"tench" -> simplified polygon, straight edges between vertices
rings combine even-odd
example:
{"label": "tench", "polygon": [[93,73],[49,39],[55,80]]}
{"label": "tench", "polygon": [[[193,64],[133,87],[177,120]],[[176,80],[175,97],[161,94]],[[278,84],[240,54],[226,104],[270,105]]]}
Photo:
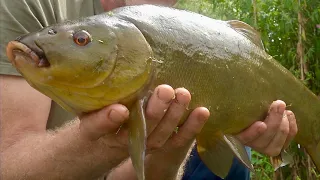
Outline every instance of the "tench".
{"label": "tench", "polygon": [[212,172],[223,178],[227,175],[231,166],[233,157],[236,157],[249,168],[253,168],[242,144],[233,136],[257,121],[265,118],[270,104],[275,100],[280,99],[285,101],[296,116],[299,131],[295,138],[296,142],[306,148],[318,170],[320,169],[320,100],[302,82],[265,52],[258,33],[249,25],[240,21],[227,21],[215,20],[196,13],[165,7],[149,5],[124,7],[102,14],[73,21],[69,21],[43,28],[37,32],[24,35],[9,43],[7,47],[7,55],[12,63],[28,82],[31,86],[51,98],[67,110],[78,115],[100,109],[113,103],[122,103],[131,109],[129,124],[130,137],[129,142],[129,151],[139,179],[144,179],[144,160],[146,124],[144,108],[150,90],[161,84],[169,84],[175,88],[184,87],[190,91],[193,99],[189,106],[190,110],[200,106],[207,107],[211,112],[211,116],[203,129],[196,139],[198,152],[202,160]]}

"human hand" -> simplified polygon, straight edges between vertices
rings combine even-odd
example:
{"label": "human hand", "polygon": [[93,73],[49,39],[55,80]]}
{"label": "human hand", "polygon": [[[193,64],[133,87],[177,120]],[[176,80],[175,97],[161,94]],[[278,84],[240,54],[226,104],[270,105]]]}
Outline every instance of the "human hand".
{"label": "human hand", "polygon": [[[189,91],[183,88],[179,88],[175,90],[171,87],[167,85],[160,85],[155,90],[148,102],[146,109],[147,128],[148,133],[147,142],[147,154],[145,162],[145,172],[146,178],[150,177],[160,179],[174,179],[177,175],[178,171],[187,155],[188,151],[193,143],[196,135],[200,132],[210,114],[207,108],[200,107],[192,111],[184,123],[179,128],[177,133],[174,132],[187,108],[191,98]],[[108,177],[108,179],[135,179],[135,172],[131,163],[130,159],[125,163],[124,163],[112,172]],[[156,177],[153,175],[157,174]]]}
{"label": "human hand", "polygon": [[[191,99],[190,92],[183,88],[179,88],[175,90],[170,85],[160,85],[155,89],[148,102],[146,107],[147,131],[147,151],[150,152],[164,147],[168,140],[178,141],[173,144],[181,146],[184,145],[186,140],[194,139],[196,134],[199,133],[209,115],[209,111],[205,108],[198,108],[194,110],[184,124],[179,129],[178,133],[172,135],[186,110]],[[129,111],[125,106],[118,104],[113,104],[97,112],[86,115],[81,117],[80,130],[81,134],[83,137],[93,141],[102,138],[111,138],[112,142],[110,146],[121,146],[123,147],[127,145],[127,141],[128,129],[125,127],[120,127],[129,116]],[[186,132],[186,127],[189,130]]]}
{"label": "human hand", "polygon": [[[113,136],[119,139],[121,135],[116,133],[121,125],[125,122],[129,114],[124,106],[120,105],[111,105],[99,111],[81,117],[81,121],[77,120],[72,121],[60,128],[53,131],[47,131],[42,130],[37,131],[28,129],[6,128],[17,134],[23,132],[23,136],[19,137],[6,135],[5,139],[11,139],[15,142],[6,148],[1,150],[1,166],[3,170],[0,174],[1,179],[47,179],[48,177],[51,179],[96,179],[104,173],[111,170],[128,157],[128,149],[123,147],[111,137]],[[26,118],[21,118],[20,122],[22,126],[27,124],[35,120]],[[17,117],[25,117],[20,114]]]}
{"label": "human hand", "polygon": [[237,137],[243,144],[248,146],[261,153],[271,156],[276,156],[280,154],[281,150],[287,148],[290,143],[296,135],[298,130],[295,117],[293,112],[285,109],[286,105],[283,101],[277,100],[272,103],[269,110],[268,115],[264,121],[258,121],[253,124],[249,127],[237,135]]}
{"label": "human hand", "polygon": [[194,140],[196,134],[200,132],[202,128],[209,116],[209,112],[208,109],[201,107],[194,110],[180,127],[177,133],[172,134],[175,130],[184,114],[187,110],[189,103],[191,100],[191,95],[188,90],[184,88],[180,88],[174,89],[168,85],[159,85],[155,90],[149,100],[146,108],[147,128],[148,139],[147,140],[147,149],[149,153],[151,153],[156,150],[162,149],[166,146],[171,143],[176,147],[186,146],[188,140],[191,142]]}
{"label": "human hand", "polygon": [[188,90],[181,88],[174,90],[169,85],[160,85],[155,91],[149,101],[146,111],[146,115],[149,123],[153,122],[153,128],[149,126],[149,129],[147,141],[147,152],[148,154],[146,158],[146,178],[151,177],[154,179],[154,174],[157,174],[157,179],[174,179],[177,175],[179,168],[182,164],[197,134],[199,133],[209,117],[210,114],[208,109],[200,107],[192,111],[183,124],[178,129],[177,133],[173,133],[187,109],[188,105],[191,100],[191,95]]}

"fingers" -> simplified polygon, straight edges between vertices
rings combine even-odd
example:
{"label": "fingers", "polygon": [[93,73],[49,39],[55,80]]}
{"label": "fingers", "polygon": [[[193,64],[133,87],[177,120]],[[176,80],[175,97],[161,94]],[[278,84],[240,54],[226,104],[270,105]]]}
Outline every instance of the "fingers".
{"label": "fingers", "polygon": [[178,88],[175,92],[175,98],[172,102],[169,108],[161,121],[158,125],[149,136],[147,142],[147,146],[153,148],[158,148],[163,146],[177,126],[181,118],[186,110],[191,99],[191,94],[186,89],[182,88]]}
{"label": "fingers", "polygon": [[282,121],[284,111],[286,106],[284,102],[279,100],[273,102],[270,107],[269,113],[267,117],[264,122],[266,124],[267,128],[259,137],[250,142],[247,142],[246,144],[258,150],[265,149],[273,138],[277,132]]}
{"label": "fingers", "polygon": [[258,138],[267,130],[267,126],[264,122],[258,121],[254,123],[249,127],[236,136],[242,144],[246,144],[253,141]]}
{"label": "fingers", "polygon": [[291,111],[286,111],[287,118],[289,122],[289,132],[288,136],[284,145],[284,148],[287,148],[292,140],[293,140],[296,135],[298,131],[298,129],[295,116],[293,112]]}
{"label": "fingers", "polygon": [[149,136],[154,129],[158,124],[162,118],[163,118],[173,99],[174,99],[175,93],[172,87],[168,85],[161,85],[157,87],[152,95],[149,100],[146,109],[146,117],[148,121],[147,126],[147,133]]}
{"label": "fingers", "polygon": [[267,130],[260,139],[261,141],[265,141],[270,139],[275,136],[275,135],[278,130],[281,123],[282,123],[283,115],[285,111],[286,105],[283,101],[278,100],[276,101],[275,101],[271,104],[268,116],[264,122],[265,122],[267,126]]}
{"label": "fingers", "polygon": [[185,123],[179,128],[178,133],[174,134],[171,139],[170,139],[166,148],[174,148],[187,147],[188,148],[192,143],[196,137],[196,135],[200,133],[203,127],[207,121],[210,115],[210,113],[208,109],[203,107],[199,107],[194,110],[189,116]]}
{"label": "fingers", "polygon": [[102,109],[102,110],[85,115],[81,117],[80,118],[80,134],[82,137],[92,141],[98,139],[106,134],[115,133],[118,131],[121,126],[129,116],[129,112],[127,108],[125,106],[118,104],[114,104]]}
{"label": "fingers", "polygon": [[270,107],[269,113],[267,117],[264,122],[259,121],[254,123],[248,128],[242,132],[237,135],[237,138],[244,144],[251,147],[257,151],[265,154],[271,156],[278,156],[282,149],[287,147],[297,133],[297,126],[294,114],[290,111],[285,111],[286,104],[282,101],[279,100],[272,103]]}
{"label": "fingers", "polygon": [[282,150],[286,140],[289,133],[289,121],[288,121],[286,113],[284,113],[281,123],[279,126],[278,131],[277,129],[276,133],[266,148],[264,149],[264,153],[270,156],[276,156],[280,154],[281,150]]}
{"label": "fingers", "polygon": [[169,179],[175,179],[176,175],[180,167],[184,165],[186,161],[196,136],[200,132],[208,118],[210,113],[209,113],[208,109],[204,108],[198,108],[194,109],[180,128],[179,128],[178,132],[173,134],[163,146],[162,148],[152,152],[152,154],[148,154],[146,158],[146,176],[154,177],[154,174],[160,174],[164,172],[173,172],[171,173],[165,173],[165,176],[160,176],[160,179]]}
{"label": "fingers", "polygon": [[[172,92],[170,87],[161,85],[154,91],[156,92],[160,90],[160,94],[164,87],[166,91],[167,97],[167,101],[160,100],[155,94],[150,98],[148,106],[149,108],[147,113],[149,118],[152,117],[151,121],[155,127],[151,127],[152,131],[148,137],[147,142],[147,148],[149,151],[152,150],[165,149],[169,149],[181,147],[186,147],[187,151],[189,147],[194,140],[196,136],[201,130],[203,126],[207,120],[210,114],[208,109],[204,108],[197,108],[191,112],[184,124],[179,128],[178,133],[173,133],[179,123],[184,115],[189,104],[191,100],[191,95],[187,89],[183,88],[179,88],[175,90],[175,94],[171,95],[169,94]],[[154,109],[151,109],[151,103],[154,103]],[[170,97],[175,97],[173,100],[169,98]],[[148,119],[148,124],[150,121],[150,119]],[[172,101],[169,104],[168,101]]]}

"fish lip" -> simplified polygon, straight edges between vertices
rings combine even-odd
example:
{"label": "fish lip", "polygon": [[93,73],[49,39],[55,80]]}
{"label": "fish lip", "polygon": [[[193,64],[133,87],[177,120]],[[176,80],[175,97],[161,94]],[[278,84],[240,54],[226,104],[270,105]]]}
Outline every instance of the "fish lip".
{"label": "fish lip", "polygon": [[23,43],[18,40],[14,40],[16,41],[10,41],[7,46],[6,51],[6,53],[10,62],[15,65],[16,63],[15,59],[16,53],[23,53],[27,56],[31,58],[35,64],[39,67],[49,67],[50,65],[50,64],[45,55],[43,51],[37,42],[34,42],[35,46],[32,48],[29,46]]}

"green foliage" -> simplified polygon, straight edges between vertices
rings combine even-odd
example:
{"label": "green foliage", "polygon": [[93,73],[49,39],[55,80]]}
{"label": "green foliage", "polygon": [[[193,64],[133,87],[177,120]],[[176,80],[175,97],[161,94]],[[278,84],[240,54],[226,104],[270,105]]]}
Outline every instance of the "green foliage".
{"label": "green foliage", "polygon": [[[255,169],[255,171],[252,176],[253,178],[251,179],[255,180],[253,179],[265,180],[269,180],[271,176],[272,178],[273,173],[273,169],[272,165],[267,157],[255,151],[252,151],[252,164],[254,165]],[[260,178],[255,178],[255,177],[259,177]]]}
{"label": "green foliage", "polygon": [[[297,46],[300,36],[302,37],[303,57],[303,64],[306,64],[306,69],[304,82],[315,94],[320,95],[320,0],[255,0],[255,5],[257,12],[255,16],[253,0],[178,0],[177,8],[185,9],[205,15],[216,19],[227,20],[231,20],[235,19],[243,21],[253,26],[259,31],[267,52],[299,78],[301,78],[300,58],[297,54]],[[281,168],[281,179],[320,179],[319,174],[316,174],[314,166],[309,167],[307,157],[303,149],[298,148],[297,144],[292,143],[290,149],[290,153],[294,155],[295,163],[292,167]],[[253,151],[253,163],[255,167],[255,173],[252,174],[252,179],[272,179],[276,174],[274,173],[268,157],[262,155]],[[298,17],[299,11],[303,16],[303,23],[299,22]],[[301,24],[306,33],[299,33],[299,24]],[[312,177],[308,177],[308,172],[312,174]],[[255,17],[257,23],[255,26]]]}

